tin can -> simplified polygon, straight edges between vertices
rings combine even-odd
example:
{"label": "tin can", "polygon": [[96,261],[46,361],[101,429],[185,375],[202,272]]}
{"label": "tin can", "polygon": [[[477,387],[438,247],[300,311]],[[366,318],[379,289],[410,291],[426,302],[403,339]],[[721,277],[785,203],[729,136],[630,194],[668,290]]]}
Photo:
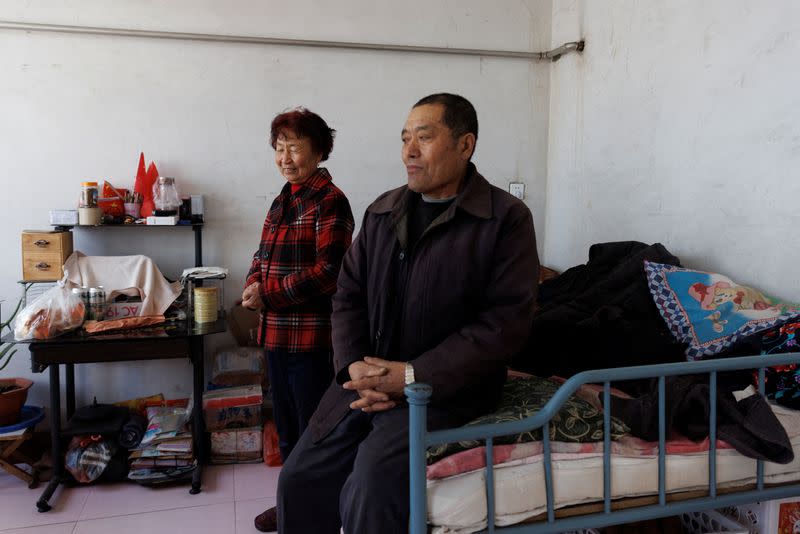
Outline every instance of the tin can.
{"label": "tin can", "polygon": [[99,285],[101,286],[97,286],[97,293],[96,312],[98,316],[95,320],[101,320],[105,319],[107,309],[106,298],[106,294],[103,286]]}
{"label": "tin can", "polygon": [[89,290],[89,298],[90,320],[101,321],[104,319],[105,311],[105,294],[103,288],[91,287]]}
{"label": "tin can", "polygon": [[80,286],[82,287],[73,289],[74,293],[76,289],[77,292],[83,302],[84,306],[84,320],[89,320],[90,318],[89,290],[88,286]]}
{"label": "tin can", "polygon": [[87,320],[95,320],[95,303],[97,299],[97,291],[95,287],[91,287],[88,291],[88,304],[87,308],[88,312]]}

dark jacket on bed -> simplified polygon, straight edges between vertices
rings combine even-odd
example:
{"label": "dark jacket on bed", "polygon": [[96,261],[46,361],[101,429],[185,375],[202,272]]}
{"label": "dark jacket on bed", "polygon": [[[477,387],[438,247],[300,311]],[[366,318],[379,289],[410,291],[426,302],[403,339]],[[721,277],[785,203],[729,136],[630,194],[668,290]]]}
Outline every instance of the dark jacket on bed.
{"label": "dark jacket on bed", "polygon": [[457,198],[428,228],[408,251],[408,204],[413,193],[405,186],[384,194],[367,208],[361,229],[344,259],[333,304],[332,326],[336,378],[323,397],[309,425],[315,442],[327,435],[350,410],[349,403],[357,398],[357,392],[344,390],[340,385],[349,379],[348,366],[370,354],[392,360],[413,362],[416,380],[433,386],[432,405],[446,406],[454,414],[454,421],[465,421],[491,409],[498,398],[510,359],[523,345],[530,327],[535,299],[539,265],[531,212],[522,202],[487,182],[472,166]]}
{"label": "dark jacket on bed", "polygon": [[[590,369],[685,361],[684,345],[675,341],[653,302],[643,268],[643,260],[680,266],[679,260],[660,244],[649,245],[633,241],[596,244],[590,247],[588,263],[571,268],[558,277],[542,284],[530,338],[526,348],[515,361],[515,368],[543,376],[554,374],[566,377]],[[718,436],[747,456],[785,463],[793,459],[789,438],[764,399],[759,394],[736,403],[731,392],[745,387],[752,381],[747,372],[739,373],[720,373],[718,388]],[[709,433],[708,376],[691,375],[666,378],[666,422],[668,429],[674,429],[694,440],[704,439]],[[658,439],[658,390],[656,380],[636,380],[613,383],[633,396],[633,400],[613,399],[611,413],[629,425],[632,435],[649,440]],[[748,349],[737,348],[727,355],[753,354]]]}
{"label": "dark jacket on bed", "polygon": [[[748,457],[786,464],[794,459],[792,445],[786,432],[763,396],[756,394],[737,401],[732,392],[744,389],[751,384],[752,378],[749,372],[728,372],[718,374],[717,405],[717,437],[731,445],[739,452]],[[709,416],[710,412],[709,377],[705,375],[670,376],[665,379],[665,428],[676,430],[690,439],[698,441],[709,437]],[[611,413],[626,423],[633,435],[651,441],[659,440],[657,379],[638,381],[636,398],[628,399],[613,397]],[[614,384],[620,387],[626,382]]]}
{"label": "dark jacket on bed", "polygon": [[685,361],[684,345],[675,341],[652,300],[643,268],[643,260],[680,266],[679,260],[660,244],[649,245],[633,241],[595,244],[589,248],[589,261],[585,264],[571,268],[558,277],[542,283],[530,337],[525,350],[514,360],[514,368],[542,376],[558,375],[568,377],[583,370],[622,366]]}

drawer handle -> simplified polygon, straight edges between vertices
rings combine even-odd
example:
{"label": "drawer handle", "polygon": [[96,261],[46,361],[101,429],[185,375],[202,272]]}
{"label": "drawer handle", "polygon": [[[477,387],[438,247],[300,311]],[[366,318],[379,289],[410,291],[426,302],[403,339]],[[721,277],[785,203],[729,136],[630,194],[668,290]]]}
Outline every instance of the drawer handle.
{"label": "drawer handle", "polygon": [[39,247],[45,247],[49,245],[50,243],[49,241],[42,239],[40,239],[36,241],[33,244]]}
{"label": "drawer handle", "polygon": [[35,267],[40,270],[49,270],[51,266],[48,263],[44,262],[40,262],[36,264]]}

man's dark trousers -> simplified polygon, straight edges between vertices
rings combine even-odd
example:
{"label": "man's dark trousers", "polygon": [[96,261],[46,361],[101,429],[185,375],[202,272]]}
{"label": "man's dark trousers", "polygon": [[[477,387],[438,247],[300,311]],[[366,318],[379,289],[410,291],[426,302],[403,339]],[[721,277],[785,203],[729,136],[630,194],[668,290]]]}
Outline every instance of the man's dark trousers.
{"label": "man's dark trousers", "polygon": [[[391,410],[370,414],[357,410],[351,411],[330,434],[317,443],[313,443],[310,431],[303,433],[292,454],[282,468],[279,479],[277,501],[279,534],[338,534],[342,525],[346,534],[407,534],[409,517],[408,430],[408,406],[403,404]],[[454,426],[460,423],[440,409],[428,407],[428,425],[430,429]]]}
{"label": "man's dark trousers", "polygon": [[273,414],[279,438],[279,446],[282,459],[286,460],[305,429],[322,396],[329,385],[333,376],[333,371],[330,351],[294,353],[268,350],[265,353],[268,365],[273,404]]}

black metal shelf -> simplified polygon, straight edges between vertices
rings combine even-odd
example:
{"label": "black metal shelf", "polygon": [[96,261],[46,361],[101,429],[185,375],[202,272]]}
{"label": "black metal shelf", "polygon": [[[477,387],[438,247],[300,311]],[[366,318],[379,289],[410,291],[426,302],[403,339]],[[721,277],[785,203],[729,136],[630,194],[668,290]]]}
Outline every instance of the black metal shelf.
{"label": "black metal shelf", "polygon": [[205,223],[194,223],[190,224],[160,225],[132,224],[117,224],[95,225],[52,225],[56,230],[67,231],[71,231],[75,229],[88,230],[98,230],[124,228],[139,228],[162,229],[185,228],[192,228],[195,239],[195,267],[199,267],[203,265],[202,260],[202,230]]}
{"label": "black metal shelf", "polygon": [[110,224],[88,225],[50,225],[58,230],[71,230],[75,228],[86,229],[97,229],[120,228],[177,228],[192,227],[192,228],[204,226],[204,223],[199,223],[183,224],[180,223],[172,225],[158,225],[136,224]]}

